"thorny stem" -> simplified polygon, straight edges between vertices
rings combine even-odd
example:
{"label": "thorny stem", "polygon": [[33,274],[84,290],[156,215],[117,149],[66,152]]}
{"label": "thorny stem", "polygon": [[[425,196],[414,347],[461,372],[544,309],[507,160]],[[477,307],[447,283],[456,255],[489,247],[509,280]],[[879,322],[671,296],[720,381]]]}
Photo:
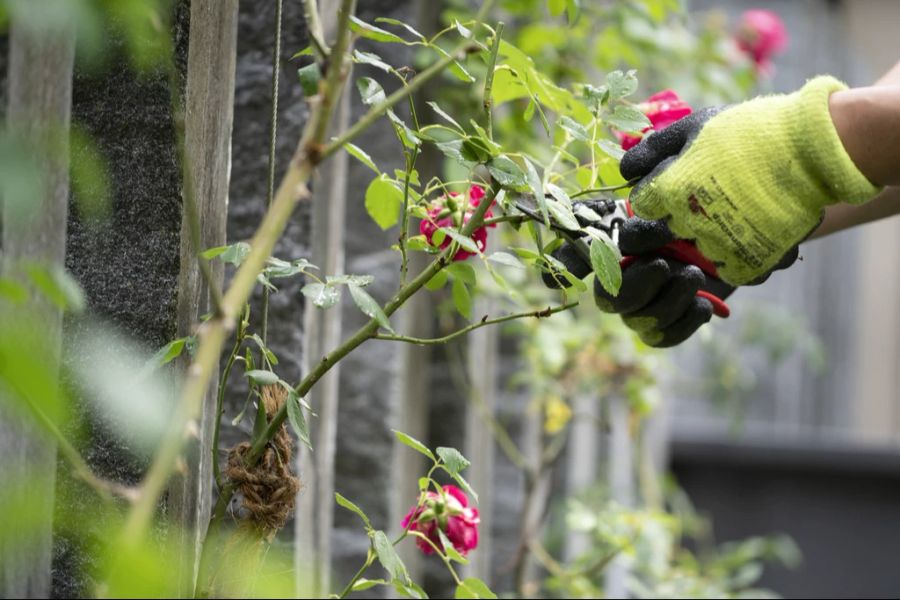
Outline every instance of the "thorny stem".
{"label": "thorny stem", "polygon": [[493,140],[492,115],[493,102],[492,99],[492,89],[495,67],[500,45],[501,38],[504,27],[504,23],[502,21],[497,24],[495,32],[488,65],[485,82],[483,98],[483,104],[486,120],[486,129],[490,140]]}
{"label": "thorny stem", "polygon": [[418,155],[418,147],[411,154],[407,154],[407,167],[404,180],[403,200],[401,210],[401,230],[398,242],[401,255],[401,262],[400,283],[401,287],[405,285],[408,272],[408,262],[407,243],[409,223],[408,206],[409,208],[410,185],[411,173],[414,168]]}
{"label": "thorny stem", "polygon": [[52,436],[56,441],[59,452],[72,468],[75,475],[92,488],[95,492],[105,503],[109,504],[113,502],[115,495],[130,501],[135,499],[136,490],[104,479],[95,474],[76,448],[72,445],[55,424],[40,407],[32,402],[28,394],[22,393],[18,395],[24,399],[33,415]]}
{"label": "thorny stem", "polygon": [[426,535],[418,531],[410,531],[409,534],[425,541],[431,546],[444,563],[457,586],[463,585],[463,583],[456,572],[449,557]]}
{"label": "thorny stem", "polygon": [[[366,340],[373,338],[377,333],[379,326],[378,321],[373,318],[343,343],[320,360],[316,365],[295,388],[299,397],[304,397],[309,391],[332,367]],[[458,243],[454,242],[418,275],[398,292],[384,307],[383,311],[388,318],[441,270],[450,263],[450,257],[454,255],[458,248]],[[287,418],[287,405],[283,405],[271,419],[265,431],[255,440],[246,458],[249,465],[255,464],[259,459],[266,446]],[[235,490],[232,483],[228,481],[223,488],[217,500],[206,538],[214,535],[220,526]],[[460,233],[468,238],[477,227],[481,226],[485,214],[499,190],[499,186],[495,184],[486,193],[485,200],[481,202]],[[206,571],[201,563],[201,576]],[[206,556],[207,545],[204,545],[204,556]]]}
{"label": "thorny stem", "polygon": [[221,421],[224,411],[224,398],[228,379],[232,368],[244,339],[247,311],[240,322],[234,345],[224,368],[219,384],[216,406],[216,413],[214,425],[212,445],[212,465],[213,473],[217,488],[220,492],[223,486],[222,477],[219,467],[219,459],[218,446],[221,425]]}
{"label": "thorny stem", "polygon": [[442,344],[482,327],[518,319],[531,317],[540,318],[548,317],[556,313],[570,309],[578,305],[577,301],[565,305],[517,313],[487,320],[486,316],[480,321],[465,327],[445,336],[437,338],[418,338],[400,335],[382,334],[374,334],[375,339],[403,342],[419,345],[427,345]]}
{"label": "thorny stem", "polygon": [[520,224],[531,219],[526,215],[503,215],[498,217],[494,217],[485,220],[484,225],[487,226],[507,222],[515,224]]}
{"label": "thorny stem", "polygon": [[376,554],[370,546],[368,551],[366,560],[362,566],[347,584],[338,596],[341,599],[346,598],[352,591],[354,585],[365,573],[373,563],[376,557]]}
{"label": "thorny stem", "polygon": [[454,59],[460,53],[476,47],[476,43],[466,40],[446,56],[433,64],[411,80],[408,85],[397,90],[380,103],[374,106],[358,121],[345,132],[330,142],[320,153],[323,160],[329,157],[370,126],[388,110],[411,94],[415,92],[434,77],[442,72]]}
{"label": "thorny stem", "polygon": [[582,196],[600,192],[605,192],[614,191],[634,186],[638,182],[640,178],[635,178],[633,179],[621,184],[610,186],[599,187],[583,190],[570,196],[572,199]]}
{"label": "thorny stem", "polygon": [[[316,0],[304,0],[304,14],[309,34],[318,62],[323,63],[328,57],[328,51],[324,41],[324,34]],[[279,1],[279,9],[281,4]]]}

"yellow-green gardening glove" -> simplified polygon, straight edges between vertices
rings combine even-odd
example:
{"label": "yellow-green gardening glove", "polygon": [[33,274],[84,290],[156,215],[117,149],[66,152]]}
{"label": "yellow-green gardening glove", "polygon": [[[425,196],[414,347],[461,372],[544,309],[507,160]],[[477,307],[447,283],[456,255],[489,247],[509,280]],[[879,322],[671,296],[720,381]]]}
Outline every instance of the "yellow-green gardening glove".
{"label": "yellow-green gardening glove", "polygon": [[716,263],[721,279],[733,285],[744,285],[769,272],[820,223],[825,206],[839,202],[864,203],[880,191],[858,170],[845,150],[833,124],[828,107],[830,93],[847,88],[833,77],[815,77],[794,94],[761,97],[727,108],[701,110],[644,139],[624,155],[619,168],[625,179],[641,178],[629,196],[635,214],[646,219],[664,219],[676,237],[695,241],[702,254]]}

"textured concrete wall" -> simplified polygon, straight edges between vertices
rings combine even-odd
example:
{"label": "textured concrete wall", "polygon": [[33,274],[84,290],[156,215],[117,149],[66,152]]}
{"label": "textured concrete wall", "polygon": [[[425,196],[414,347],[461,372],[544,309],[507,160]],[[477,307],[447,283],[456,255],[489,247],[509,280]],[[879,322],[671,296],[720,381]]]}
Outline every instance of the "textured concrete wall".
{"label": "textured concrete wall", "polygon": [[[105,158],[111,179],[112,210],[107,222],[87,222],[74,210],[70,211],[65,265],[83,287],[91,311],[151,350],[160,347],[175,337],[181,218],[181,179],[175,153],[175,138],[166,73],[160,71],[138,75],[131,69],[121,43],[113,42],[115,51],[102,69],[86,71],[76,65],[73,93],[72,120],[90,134]],[[75,409],[86,426],[80,433],[81,452],[98,475],[127,484],[138,483],[147,465],[128,444],[110,434],[86,401],[77,401]],[[65,533],[65,523],[57,522],[53,574],[53,597],[75,597],[90,593],[90,571],[96,558]],[[57,507],[65,507],[65,514],[89,513],[95,497],[68,476],[68,464],[60,463],[58,472]],[[179,67],[183,75],[187,54],[188,14],[186,1],[177,3],[174,36]],[[85,331],[84,324],[73,319],[66,323],[66,335],[74,345]],[[81,358],[75,353],[69,353],[71,368]]]}

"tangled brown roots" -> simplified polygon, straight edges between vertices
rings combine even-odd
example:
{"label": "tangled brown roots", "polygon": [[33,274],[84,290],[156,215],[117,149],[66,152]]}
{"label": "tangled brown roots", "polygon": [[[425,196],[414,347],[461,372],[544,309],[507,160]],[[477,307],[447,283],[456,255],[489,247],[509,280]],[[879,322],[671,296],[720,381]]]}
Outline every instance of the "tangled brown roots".
{"label": "tangled brown roots", "polygon": [[[242,496],[243,507],[249,514],[249,520],[270,536],[281,529],[293,512],[295,497],[300,487],[299,481],[290,470],[293,447],[292,439],[283,424],[274,437],[267,445],[258,463],[248,468],[244,459],[251,447],[250,442],[243,442],[230,449],[225,474]],[[279,385],[269,385],[262,388],[261,400],[270,421],[287,399],[287,391]]]}

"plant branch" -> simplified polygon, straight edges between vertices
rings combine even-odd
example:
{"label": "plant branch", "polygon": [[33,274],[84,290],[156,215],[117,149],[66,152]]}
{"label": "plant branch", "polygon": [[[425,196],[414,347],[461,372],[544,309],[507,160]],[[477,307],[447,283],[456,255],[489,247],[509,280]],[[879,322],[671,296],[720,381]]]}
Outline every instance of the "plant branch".
{"label": "plant branch", "polygon": [[380,103],[374,106],[358,121],[345,132],[330,142],[321,152],[322,159],[328,158],[347,143],[354,139],[391,108],[419,89],[426,83],[439,74],[461,53],[477,47],[475,43],[467,40],[459,45],[452,51],[416,76],[405,86],[398,89]]}
{"label": "plant branch", "polygon": [[[324,34],[316,0],[303,0],[304,12],[304,16],[306,21],[308,34],[318,61],[320,64],[328,58],[328,52],[327,47],[324,41]],[[279,10],[281,4],[279,1]]]}
{"label": "plant branch", "polygon": [[489,58],[483,96],[483,106],[485,114],[488,136],[493,141],[492,114],[493,103],[492,98],[492,90],[495,67],[500,45],[501,38],[504,27],[504,23],[501,20],[497,25]]}
{"label": "plant branch", "polygon": [[271,206],[251,241],[251,251],[237,271],[216,315],[198,328],[199,346],[195,360],[189,369],[173,419],[141,486],[141,494],[126,518],[120,540],[123,548],[133,548],[142,542],[156,509],[158,499],[175,466],[182,449],[186,433],[201,413],[202,401],[214,371],[218,365],[222,347],[235,319],[252,292],[258,275],[284,230],[297,202],[310,196],[306,183],[321,158],[316,150],[321,144],[343,83],[342,74],[350,39],[349,18],[355,7],[355,0],[342,0],[339,16],[338,37],[331,55],[336,59],[318,96],[313,102],[310,118],[286,173],[279,186]]}
{"label": "plant branch", "polygon": [[370,544],[370,547],[367,553],[367,557],[365,562],[337,597],[340,599],[346,598],[352,591],[354,585],[365,573],[373,563],[376,556]]}
{"label": "plant branch", "polygon": [[57,442],[58,451],[71,466],[75,475],[92,488],[99,497],[107,504],[112,503],[116,495],[130,501],[135,499],[135,489],[103,479],[95,474],[76,448],[74,447],[42,409],[31,401],[28,394],[22,393],[18,395],[24,399],[33,415]]}
{"label": "plant branch", "polygon": [[[296,387],[296,392],[301,398],[337,363],[365,341],[374,337],[380,327],[378,321],[373,318],[339,346],[321,359]],[[458,250],[455,242],[442,252],[435,260],[410,282],[399,290],[395,295],[384,307],[383,311],[388,318],[395,312],[415,293],[451,262],[450,258]],[[245,459],[249,466],[256,464],[269,441],[273,438],[287,417],[287,405],[285,404],[274,414],[263,434],[253,440],[253,444]],[[214,535],[221,523],[235,490],[232,482],[227,482],[221,491],[215,505],[207,536]],[[499,185],[495,184],[486,193],[485,198],[462,229],[461,234],[468,237],[483,223],[484,216],[499,191]],[[207,572],[201,560],[201,574]],[[208,555],[204,546],[204,558]]]}
{"label": "plant branch", "polygon": [[595,193],[614,191],[634,186],[638,182],[640,178],[635,178],[633,179],[621,184],[610,186],[599,187],[583,190],[571,195],[570,198],[574,199],[575,198]]}
{"label": "plant branch", "polygon": [[570,309],[578,305],[578,301],[555,307],[549,307],[542,309],[522,312],[491,319],[484,318],[480,321],[465,327],[445,336],[436,338],[418,338],[400,335],[382,334],[374,334],[374,338],[382,340],[403,342],[421,345],[427,345],[442,344],[482,327],[518,319],[531,317],[540,318],[548,317],[556,313]]}
{"label": "plant branch", "polygon": [[221,473],[219,467],[218,446],[221,425],[221,421],[224,411],[224,398],[228,379],[239,351],[244,339],[244,333],[246,325],[246,320],[242,318],[239,326],[234,345],[224,368],[221,379],[219,383],[216,406],[216,415],[214,425],[212,445],[212,466],[215,483],[220,492],[223,486]]}

